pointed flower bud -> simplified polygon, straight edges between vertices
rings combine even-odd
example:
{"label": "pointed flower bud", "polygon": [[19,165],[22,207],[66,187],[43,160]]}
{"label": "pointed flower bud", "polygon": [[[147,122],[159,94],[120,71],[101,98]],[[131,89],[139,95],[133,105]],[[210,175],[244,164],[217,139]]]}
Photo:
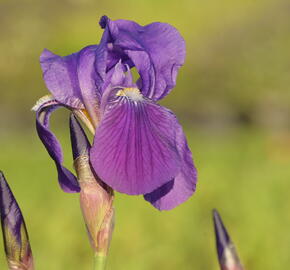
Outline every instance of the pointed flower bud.
{"label": "pointed flower bud", "polygon": [[76,118],[73,114],[71,114],[70,119],[70,132],[72,149],[73,155],[73,159],[75,160],[81,156],[89,156],[90,144],[90,143],[83,129]]}
{"label": "pointed flower bud", "polygon": [[234,246],[227,231],[217,210],[213,210],[213,218],[215,231],[216,241],[216,245],[218,257],[219,262],[221,270],[243,270],[243,268],[238,257],[238,255]]}
{"label": "pointed flower bud", "polygon": [[80,195],[80,203],[83,215],[92,247],[95,253],[99,256],[106,257],[108,250],[113,230],[114,221],[113,194],[113,190],[99,179],[94,173],[91,168],[89,157],[90,144],[84,132],[77,119],[72,115],[70,119],[70,129],[72,146],[74,162],[74,166],[76,171],[78,180],[81,188]]}
{"label": "pointed flower bud", "polygon": [[2,172],[0,172],[0,205],[1,221],[3,236],[5,251],[9,269],[14,270],[34,270],[32,253],[29,241],[28,235],[23,217],[21,211],[5,178]]}

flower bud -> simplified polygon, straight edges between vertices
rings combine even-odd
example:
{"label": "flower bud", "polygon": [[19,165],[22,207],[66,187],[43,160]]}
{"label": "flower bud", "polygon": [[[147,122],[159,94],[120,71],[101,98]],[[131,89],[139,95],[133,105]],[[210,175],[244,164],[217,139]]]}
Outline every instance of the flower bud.
{"label": "flower bud", "polygon": [[114,223],[113,190],[99,179],[94,173],[91,167],[89,159],[90,144],[82,128],[75,117],[71,115],[70,122],[70,128],[72,145],[74,161],[74,165],[81,190],[80,193],[80,204],[92,247],[96,254],[103,256],[107,255],[108,250],[113,230]]}
{"label": "flower bud", "polygon": [[243,268],[238,257],[238,255],[235,248],[225,227],[217,210],[213,210],[213,216],[215,232],[216,240],[216,245],[218,257],[219,262],[221,270],[243,270]]}
{"label": "flower bud", "polygon": [[0,172],[0,205],[1,221],[6,258],[8,263],[9,269],[14,270],[34,270],[32,253],[30,245],[27,231],[23,217],[21,211],[5,178],[2,172]]}

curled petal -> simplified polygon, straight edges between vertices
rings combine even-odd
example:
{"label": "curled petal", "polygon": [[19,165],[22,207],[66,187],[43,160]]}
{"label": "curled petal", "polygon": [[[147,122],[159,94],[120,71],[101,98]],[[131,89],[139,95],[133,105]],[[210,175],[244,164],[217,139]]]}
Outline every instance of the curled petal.
{"label": "curled petal", "polygon": [[175,140],[176,134],[175,128],[176,124],[176,118],[170,111],[154,103],[144,99],[140,101],[135,101],[125,96],[116,99],[107,105],[104,115],[99,127],[96,131],[93,146],[90,153],[90,159],[93,167],[98,176],[108,185],[118,191],[132,195],[143,194],[150,192],[164,184],[174,177],[180,169],[180,161]]}
{"label": "curled petal", "polygon": [[[158,100],[164,97],[175,86],[178,69],[183,65],[185,56],[185,44],[184,40],[177,30],[169,24],[156,22],[145,26],[141,26],[133,21],[121,20],[112,21],[103,16],[100,22],[101,27],[109,29],[110,35],[110,41],[113,45],[115,55],[119,53],[119,57],[130,64],[132,62],[139,72],[141,79],[139,82],[143,94],[149,98],[154,100]],[[130,60],[124,59],[124,52]]]}
{"label": "curled petal", "polygon": [[195,191],[196,187],[197,177],[197,172],[192,160],[192,155],[190,150],[188,147],[186,139],[181,126],[178,123],[177,132],[177,145],[179,154],[181,157],[181,169],[179,173],[172,180],[150,193],[144,195],[145,200],[149,201],[153,206],[160,210],[170,210],[174,208],[185,201],[192,196]]}
{"label": "curled petal", "polygon": [[61,187],[65,192],[72,193],[79,192],[80,190],[76,177],[67,169],[62,165],[63,160],[63,156],[61,146],[54,134],[50,131],[49,126],[49,121],[51,113],[62,105],[56,104],[51,104],[49,105],[44,105],[37,110],[36,115],[36,124],[37,132],[39,137],[43,143],[47,151],[51,157],[54,161],[58,172],[58,180]]}

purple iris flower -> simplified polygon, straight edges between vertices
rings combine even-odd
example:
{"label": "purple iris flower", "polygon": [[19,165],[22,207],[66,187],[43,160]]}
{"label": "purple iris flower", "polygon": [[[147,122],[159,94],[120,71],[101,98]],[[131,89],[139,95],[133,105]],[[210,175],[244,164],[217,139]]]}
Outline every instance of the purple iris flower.
{"label": "purple iris flower", "polygon": [[[54,54],[48,50],[44,50],[40,58],[43,75],[46,85],[52,95],[44,98],[34,107],[37,112],[37,128],[39,136],[54,160],[58,171],[60,186],[67,192],[79,192],[79,187],[74,175],[62,166],[62,154],[60,145],[55,137],[49,129],[49,118],[52,111],[61,106],[66,107],[82,120],[94,134],[94,139],[90,154],[90,162],[95,172],[102,181],[117,191],[133,195],[143,194],[145,199],[161,210],[168,210],[173,208],[186,200],[194,193],[196,185],[196,172],[183,130],[176,117],[171,111],[156,103],[168,94],[175,85],[178,69],[183,65],[185,56],[185,42],[177,30],[168,24],[164,23],[153,23],[145,26],[141,26],[133,21],[121,20],[112,21],[105,16],[100,19],[100,24],[104,31],[100,44],[86,47],[76,53],[63,57]],[[139,78],[135,82],[131,73],[131,68],[136,68]]]}

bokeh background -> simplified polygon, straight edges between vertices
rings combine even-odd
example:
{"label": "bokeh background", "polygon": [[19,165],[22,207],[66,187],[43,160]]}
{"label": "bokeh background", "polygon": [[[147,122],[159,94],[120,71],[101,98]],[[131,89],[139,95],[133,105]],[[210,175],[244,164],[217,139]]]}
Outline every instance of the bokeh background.
{"label": "bokeh background", "polygon": [[[215,251],[211,211],[213,207],[219,210],[247,269],[263,270],[286,269],[290,266],[290,217],[289,213],[290,197],[290,45],[290,2],[286,0],[204,0],[60,0],[0,0],[0,169],[4,171],[23,211],[30,234],[37,269],[53,270],[62,269],[91,269],[92,263],[90,249],[78,204],[78,195],[64,194],[58,187],[54,165],[46,153],[35,132],[35,114],[29,110],[38,98],[47,93],[41,74],[38,58],[43,48],[48,48],[56,53],[64,55],[74,52],[89,44],[98,43],[102,33],[98,25],[99,16],[106,14],[113,19],[124,18],[147,24],[154,21],[168,22],[179,29],[187,42],[187,61],[179,73],[176,89],[161,103],[175,111],[184,127],[199,171],[199,180],[197,192],[188,202],[169,212],[158,212],[140,197],[116,194],[116,225],[107,269],[145,270],[154,269],[218,269]],[[64,147],[66,165],[71,168],[72,163],[68,127],[68,113],[60,109],[52,118],[52,125]],[[6,269],[4,250],[0,247],[0,269]]]}

